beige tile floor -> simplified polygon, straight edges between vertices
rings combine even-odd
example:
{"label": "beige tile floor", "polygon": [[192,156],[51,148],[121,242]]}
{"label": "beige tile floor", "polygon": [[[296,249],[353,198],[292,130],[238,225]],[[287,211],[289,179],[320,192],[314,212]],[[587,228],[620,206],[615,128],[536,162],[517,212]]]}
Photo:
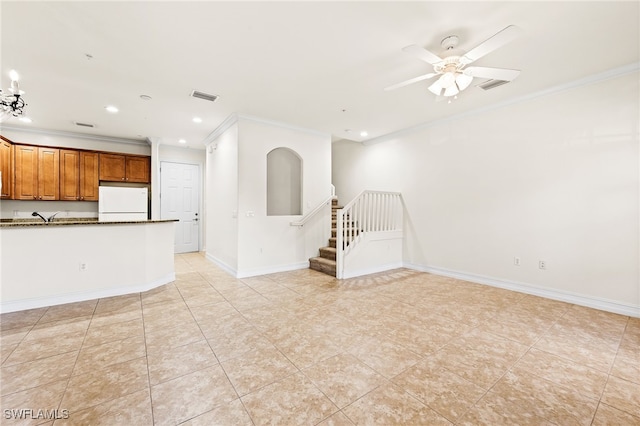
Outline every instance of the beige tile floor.
{"label": "beige tile floor", "polygon": [[403,269],[341,282],[315,271],[303,270],[235,280],[199,254],[176,255],[176,282],[145,293],[89,301],[1,315],[1,424],[53,424],[49,419],[9,420],[11,409],[31,409],[56,410],[61,418],[68,409],[68,419],[57,419],[54,424],[119,425],[256,425],[271,424],[294,425],[409,424],[640,425],[640,320],[537,297]]}

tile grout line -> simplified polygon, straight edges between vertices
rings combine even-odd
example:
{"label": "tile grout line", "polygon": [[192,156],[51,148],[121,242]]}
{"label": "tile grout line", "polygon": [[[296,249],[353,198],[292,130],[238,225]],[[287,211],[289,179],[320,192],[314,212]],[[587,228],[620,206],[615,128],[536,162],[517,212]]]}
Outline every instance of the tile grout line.
{"label": "tile grout line", "polygon": [[[77,353],[76,358],[72,367],[59,403],[57,408],[60,409],[62,403],[68,391],[70,382],[74,376],[73,374],[77,364],[79,357],[80,359],[80,354],[84,345],[88,331],[96,311],[99,302],[99,298],[95,305],[88,324],[84,334],[82,342],[79,348]],[[69,409],[69,413],[71,416],[71,409]],[[55,419],[54,423],[58,421]]]}

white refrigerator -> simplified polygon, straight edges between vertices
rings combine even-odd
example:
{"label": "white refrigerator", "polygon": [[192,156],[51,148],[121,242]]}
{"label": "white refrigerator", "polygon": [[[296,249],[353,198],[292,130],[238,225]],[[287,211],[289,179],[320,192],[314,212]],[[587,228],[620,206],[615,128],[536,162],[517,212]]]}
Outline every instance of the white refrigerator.
{"label": "white refrigerator", "polygon": [[99,212],[98,221],[110,221],[114,222],[148,220],[148,188],[117,187],[99,186]]}

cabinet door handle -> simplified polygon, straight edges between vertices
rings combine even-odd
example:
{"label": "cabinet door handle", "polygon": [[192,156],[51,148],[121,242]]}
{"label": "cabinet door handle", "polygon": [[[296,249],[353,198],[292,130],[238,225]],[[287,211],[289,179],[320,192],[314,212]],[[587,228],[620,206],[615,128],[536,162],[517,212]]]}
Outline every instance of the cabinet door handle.
{"label": "cabinet door handle", "polygon": [[33,198],[37,200],[37,196],[33,196]]}

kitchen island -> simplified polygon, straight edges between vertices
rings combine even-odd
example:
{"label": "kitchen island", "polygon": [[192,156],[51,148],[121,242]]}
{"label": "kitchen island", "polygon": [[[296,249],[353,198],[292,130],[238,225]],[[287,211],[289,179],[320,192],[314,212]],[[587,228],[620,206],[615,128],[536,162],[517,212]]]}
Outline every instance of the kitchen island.
{"label": "kitchen island", "polygon": [[101,222],[84,219],[73,220],[65,219],[48,223],[32,221],[0,221],[0,312],[8,312],[145,291],[171,282],[175,279],[174,260],[174,220],[149,220],[122,222]]}

